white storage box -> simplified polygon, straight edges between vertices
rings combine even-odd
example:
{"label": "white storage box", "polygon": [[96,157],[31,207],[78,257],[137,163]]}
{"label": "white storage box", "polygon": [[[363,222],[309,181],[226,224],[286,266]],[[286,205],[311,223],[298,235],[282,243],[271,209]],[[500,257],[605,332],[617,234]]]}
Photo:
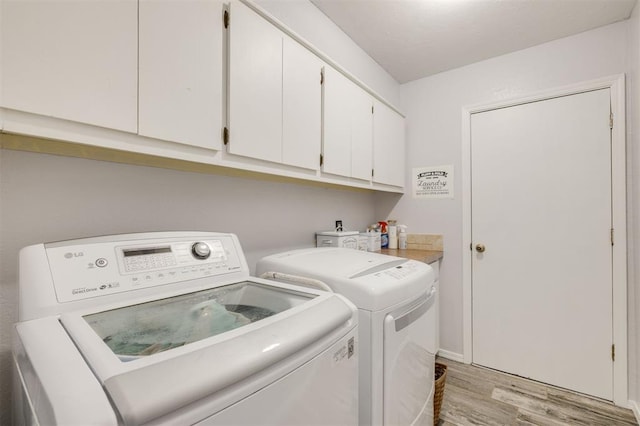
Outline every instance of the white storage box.
{"label": "white storage box", "polygon": [[364,251],[368,251],[369,243],[369,235],[366,233],[360,233],[358,236],[358,250]]}
{"label": "white storage box", "polygon": [[359,231],[325,231],[316,233],[316,247],[338,247],[358,249],[359,243]]}

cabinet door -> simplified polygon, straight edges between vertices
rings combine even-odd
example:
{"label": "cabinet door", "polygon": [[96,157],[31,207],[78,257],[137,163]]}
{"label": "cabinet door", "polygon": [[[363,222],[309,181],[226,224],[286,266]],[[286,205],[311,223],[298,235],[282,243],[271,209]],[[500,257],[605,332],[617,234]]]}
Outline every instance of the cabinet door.
{"label": "cabinet door", "polygon": [[223,62],[222,37],[223,32],[221,0],[140,0],[139,7],[139,134],[146,136],[207,148],[220,149],[221,145],[223,94],[222,66]]}
{"label": "cabinet door", "polygon": [[403,187],[405,182],[405,142],[404,119],[402,116],[381,102],[374,100],[373,130],[373,151],[374,171],[373,182],[399,186]]}
{"label": "cabinet door", "polygon": [[325,77],[323,87],[323,153],[324,163],[322,168],[323,172],[366,180],[371,180],[372,158],[372,99],[369,94],[343,75],[328,65],[325,69]]}
{"label": "cabinet door", "polygon": [[357,86],[340,73],[331,67],[327,66],[324,71],[323,96],[323,161],[322,172],[345,176],[351,176],[351,115],[353,99]]}
{"label": "cabinet door", "polygon": [[351,109],[351,177],[366,180],[371,180],[372,170],[372,152],[373,124],[372,97],[362,89],[356,86],[353,94]]}
{"label": "cabinet door", "polygon": [[283,33],[240,2],[233,2],[230,6],[229,47],[229,100],[228,119],[230,134],[228,151],[233,154],[277,162],[281,162],[282,128],[282,47]]}
{"label": "cabinet door", "polygon": [[315,170],[319,169],[321,144],[321,117],[322,95],[321,81],[322,63],[319,58],[294,40],[285,36],[283,46],[283,117],[282,162],[286,164]]}
{"label": "cabinet door", "polygon": [[3,107],[131,132],[137,132],[137,32],[138,4],[136,0],[111,1],[107,0],[84,1],[42,0],[24,1],[3,1],[1,26],[3,33],[2,47],[3,77]]}

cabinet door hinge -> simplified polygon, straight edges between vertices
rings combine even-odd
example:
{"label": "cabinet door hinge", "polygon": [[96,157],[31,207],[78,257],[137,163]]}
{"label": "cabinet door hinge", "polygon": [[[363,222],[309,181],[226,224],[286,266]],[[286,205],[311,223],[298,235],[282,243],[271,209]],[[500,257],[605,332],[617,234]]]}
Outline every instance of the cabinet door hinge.
{"label": "cabinet door hinge", "polygon": [[323,154],[320,154],[320,166],[323,166],[323,160],[324,162],[323,155]]}
{"label": "cabinet door hinge", "polygon": [[615,344],[612,344],[611,349],[611,355],[612,361],[615,361]]}
{"label": "cabinet door hinge", "polygon": [[374,106],[372,106],[371,109],[372,114],[374,114]]}
{"label": "cabinet door hinge", "polygon": [[223,20],[225,29],[229,28],[230,15],[228,10],[225,10],[223,14]]}
{"label": "cabinet door hinge", "polygon": [[321,69],[320,76],[320,84],[323,85],[324,81],[324,69]]}
{"label": "cabinet door hinge", "polygon": [[611,228],[610,231],[610,236],[611,244],[613,247],[614,243],[614,228]]}
{"label": "cabinet door hinge", "polygon": [[613,112],[610,112],[610,119],[609,123],[610,129],[612,129],[614,124],[614,121]]}
{"label": "cabinet door hinge", "polygon": [[372,168],[371,172],[371,176],[374,177],[374,169]]}
{"label": "cabinet door hinge", "polygon": [[227,145],[229,142],[229,129],[226,127],[224,127],[223,132],[223,139],[224,145]]}

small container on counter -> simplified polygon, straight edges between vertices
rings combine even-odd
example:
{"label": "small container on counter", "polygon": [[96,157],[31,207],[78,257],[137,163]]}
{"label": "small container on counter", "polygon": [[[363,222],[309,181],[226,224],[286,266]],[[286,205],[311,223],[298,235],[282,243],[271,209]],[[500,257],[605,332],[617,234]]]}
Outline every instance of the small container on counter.
{"label": "small container on counter", "polygon": [[396,220],[393,220],[389,219],[388,222],[388,248],[391,249],[397,249],[398,247],[398,235],[397,231]]}
{"label": "small container on counter", "polygon": [[407,237],[406,230],[407,226],[405,225],[398,225],[398,248],[401,249],[407,249]]}
{"label": "small container on counter", "polygon": [[380,252],[381,250],[381,236],[380,232],[373,230],[368,230],[366,234],[368,237],[367,250],[371,252]]}
{"label": "small container on counter", "polygon": [[359,231],[322,231],[316,233],[316,247],[340,247],[358,249],[359,245]]}

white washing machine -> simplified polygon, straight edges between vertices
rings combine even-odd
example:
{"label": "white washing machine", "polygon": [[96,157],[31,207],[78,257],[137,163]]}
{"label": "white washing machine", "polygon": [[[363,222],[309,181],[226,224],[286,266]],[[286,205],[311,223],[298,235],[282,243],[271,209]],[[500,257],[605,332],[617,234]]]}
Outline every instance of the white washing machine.
{"label": "white washing machine", "polygon": [[359,416],[361,425],[383,425],[388,426],[433,425],[433,403],[436,344],[436,333],[434,272],[430,266],[424,263],[380,254],[341,248],[313,248],[296,250],[265,257],[256,264],[256,275],[283,281],[297,282],[297,277],[313,278],[325,283],[335,291],[345,296],[357,306],[359,311],[360,369],[359,387],[360,399]]}
{"label": "white washing machine", "polygon": [[20,251],[19,322],[15,325],[14,360],[16,369],[15,424],[110,425],[210,424],[215,425],[357,425],[358,340],[357,335],[357,308],[345,298],[337,294],[252,278],[236,235],[204,232],[167,232],[109,236],[29,246]]}

